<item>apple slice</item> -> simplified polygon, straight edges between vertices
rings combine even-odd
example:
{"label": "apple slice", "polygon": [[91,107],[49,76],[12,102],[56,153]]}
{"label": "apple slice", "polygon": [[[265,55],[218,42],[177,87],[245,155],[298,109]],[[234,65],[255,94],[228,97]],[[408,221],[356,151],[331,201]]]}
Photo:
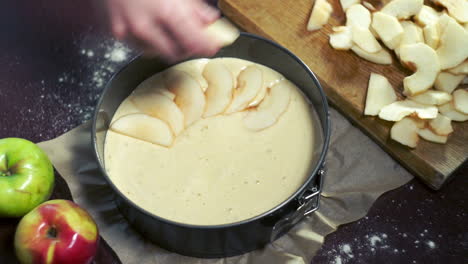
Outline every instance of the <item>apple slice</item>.
{"label": "apple slice", "polygon": [[374,12],[377,10],[372,4],[366,1],[364,1],[363,0],[362,5],[368,9],[369,11]]}
{"label": "apple slice", "polygon": [[230,22],[224,17],[218,19],[214,22],[209,25],[205,28],[205,34],[216,43],[221,46],[227,46],[231,44],[236,41],[240,34],[239,30]]}
{"label": "apple slice", "polygon": [[454,97],[453,105],[456,110],[464,114],[468,114],[468,91],[465,89],[459,89],[454,92],[453,93],[453,99]]}
{"label": "apple slice", "polygon": [[414,20],[420,25],[424,27],[430,24],[437,23],[440,15],[441,14],[431,7],[426,5],[423,5],[419,12],[419,13],[414,16]]}
{"label": "apple slice", "polygon": [[289,81],[285,79],[270,88],[267,94],[264,99],[257,108],[248,112],[243,121],[244,125],[250,130],[259,131],[267,128],[275,124],[280,117],[287,109],[290,101],[291,90],[295,89],[294,85]]}
{"label": "apple slice", "polygon": [[203,91],[206,91],[208,85],[207,81],[203,78],[202,73],[205,66],[210,60],[210,59],[203,58],[201,59],[196,59],[187,61],[180,63],[177,64],[168,69],[168,71],[175,70],[185,72],[198,81]]}
{"label": "apple slice", "polygon": [[172,100],[176,97],[175,96],[174,94],[167,90],[164,84],[164,74],[165,74],[167,70],[166,71],[160,72],[156,74],[145,80],[136,87],[132,94],[138,95],[139,94],[156,93],[160,93],[166,96]]}
{"label": "apple slice", "polygon": [[392,103],[396,101],[397,97],[393,88],[387,78],[379,74],[371,73],[367,92],[366,103],[364,113],[365,115],[376,116],[378,115],[380,111],[383,107]]}
{"label": "apple slice", "polygon": [[260,64],[255,65],[260,68],[262,70],[263,80],[263,84],[260,90],[254,99],[249,103],[248,107],[254,107],[260,104],[264,98],[267,93],[267,90],[285,78],[285,77],[276,71],[268,67],[264,66]]}
{"label": "apple slice", "polygon": [[316,0],[311,12],[311,13],[307,27],[308,32],[309,31],[314,31],[319,29],[323,27],[328,21],[333,10],[332,6],[325,0]]}
{"label": "apple slice", "polygon": [[329,42],[332,47],[337,50],[349,50],[352,46],[353,45],[351,28],[346,26],[343,26],[339,27],[334,27],[333,30],[337,33],[330,34],[329,37]]}
{"label": "apple slice", "polygon": [[447,69],[455,67],[464,61],[468,58],[468,38],[468,32],[452,18],[449,18],[440,39],[440,44],[436,52],[439,58],[440,64],[441,69]]}
{"label": "apple slice", "polygon": [[423,32],[421,28],[412,22],[410,21],[403,21],[400,23],[403,29],[403,33],[402,38],[398,47],[394,49],[395,54],[399,57],[399,51],[401,46],[407,44],[413,44],[417,43],[424,42]]}
{"label": "apple slice", "polygon": [[251,65],[246,68],[238,75],[237,80],[237,86],[234,92],[234,97],[231,103],[225,113],[232,113],[244,110],[248,105],[256,96],[261,89],[263,84],[263,79],[262,72],[256,65]]}
{"label": "apple slice", "polygon": [[412,118],[419,129],[423,129],[426,128],[427,122],[428,121],[423,119],[411,117],[409,118]]}
{"label": "apple slice", "polygon": [[407,19],[412,16],[418,14],[423,6],[424,1],[422,0],[394,0],[385,5],[381,11],[382,12],[395,17],[399,19]]}
{"label": "apple slice", "polygon": [[208,83],[208,87],[205,93],[206,99],[206,104],[205,111],[203,117],[208,117],[223,113],[231,102],[232,98],[234,82],[232,74],[229,70],[221,61],[217,60],[218,61],[210,61],[205,67],[203,74]]}
{"label": "apple slice", "polygon": [[371,53],[367,52],[355,45],[351,48],[352,51],[362,58],[374,63],[387,65],[392,63],[392,58],[390,54],[387,50],[383,49],[376,53]]}
{"label": "apple slice", "polygon": [[340,0],[341,8],[342,6],[343,11],[347,11],[347,9],[353,5],[361,3],[360,2],[360,0]]}
{"label": "apple slice", "polygon": [[443,32],[444,32],[449,20],[453,20],[453,18],[449,16],[446,12],[443,12],[440,16],[438,21],[437,22],[439,25],[440,33],[442,36]]}
{"label": "apple slice", "polygon": [[110,130],[120,134],[128,136],[148,142],[166,147],[168,147],[172,144],[173,140],[173,135],[171,130],[169,126],[163,121],[145,114],[138,113],[124,116],[113,122],[110,127]]}
{"label": "apple slice", "polygon": [[447,142],[448,138],[448,136],[443,136],[436,134],[431,130],[428,128],[423,128],[425,129],[421,129],[418,131],[418,135],[422,138],[428,141],[436,143],[444,144]]}
{"label": "apple slice", "polygon": [[450,94],[454,91],[463,80],[464,79],[464,75],[456,75],[446,72],[440,72],[438,75],[434,85],[434,87],[438,90],[446,92]]}
{"label": "apple slice", "polygon": [[429,127],[432,131],[438,135],[445,136],[447,136],[454,131],[453,130],[451,123],[451,119],[441,114],[438,114],[436,118],[432,120],[429,121]]}
{"label": "apple slice", "polygon": [[370,11],[360,4],[356,4],[351,6],[346,10],[346,26],[350,26],[351,27],[356,26],[361,27],[367,29],[370,27],[371,21],[371,15]]}
{"label": "apple slice", "polygon": [[428,90],[425,92],[409,98],[411,100],[422,104],[431,105],[439,105],[444,104],[451,101],[452,99],[452,95],[442,91]]}
{"label": "apple slice", "polygon": [[205,97],[199,83],[193,78],[185,72],[180,71],[176,70],[169,71],[165,75],[165,84],[169,91],[170,91],[176,95],[174,102],[179,108],[182,112],[184,116],[184,126],[187,127],[191,125],[194,122],[201,118],[204,110],[205,104]]}
{"label": "apple slice", "polygon": [[387,47],[393,50],[399,45],[402,39],[404,31],[403,28],[399,22],[396,17],[386,14],[382,12],[376,12],[373,14],[373,18],[371,26],[376,31],[380,38],[384,43]]}
{"label": "apple slice", "polygon": [[450,15],[461,23],[467,23],[468,21],[468,2],[465,0],[437,0],[433,2],[435,2],[447,8],[448,12]]}
{"label": "apple slice", "polygon": [[182,112],[176,104],[172,100],[165,96],[159,93],[146,93],[144,94],[134,94],[130,96],[130,99],[140,111],[146,114],[159,119],[168,123],[176,137],[184,128],[184,116]]}
{"label": "apple slice", "polygon": [[453,104],[454,103],[450,102],[449,103],[442,105],[439,106],[439,111],[444,115],[449,118],[453,121],[463,122],[468,120],[468,114],[465,114],[460,112],[455,109]]}
{"label": "apple slice", "polygon": [[436,106],[432,106],[420,104],[410,100],[405,100],[403,101],[398,101],[390,104],[382,108],[379,114],[379,118],[389,121],[398,121],[402,120],[405,116],[416,116],[421,119],[433,119],[437,117],[438,110]]}
{"label": "apple slice", "polygon": [[423,43],[417,43],[413,44],[408,44],[400,47],[400,60],[411,69],[417,71],[412,75],[404,78],[404,93],[409,96],[412,96],[425,91],[432,87],[440,70],[439,61],[438,56],[432,48]]}
{"label": "apple slice", "polygon": [[429,46],[434,49],[437,49],[440,39],[440,35],[439,24],[437,23],[433,23],[425,26],[423,30],[424,34],[425,43]]}
{"label": "apple slice", "polygon": [[466,60],[457,66],[448,70],[448,72],[453,73],[451,74],[462,75],[468,74],[468,60]]}
{"label": "apple slice", "polygon": [[129,100],[130,95],[129,97],[122,102],[115,113],[114,112],[113,120],[116,120],[121,117],[129,114],[140,113],[140,111],[131,100]]}
{"label": "apple slice", "polygon": [[415,121],[411,118],[404,118],[393,125],[390,132],[391,138],[401,144],[414,148],[416,147],[419,140],[419,138],[418,133],[419,129]]}
{"label": "apple slice", "polygon": [[355,44],[365,51],[370,53],[374,53],[378,52],[383,49],[382,48],[382,47],[368,28],[366,28],[358,26],[352,26],[352,39]]}

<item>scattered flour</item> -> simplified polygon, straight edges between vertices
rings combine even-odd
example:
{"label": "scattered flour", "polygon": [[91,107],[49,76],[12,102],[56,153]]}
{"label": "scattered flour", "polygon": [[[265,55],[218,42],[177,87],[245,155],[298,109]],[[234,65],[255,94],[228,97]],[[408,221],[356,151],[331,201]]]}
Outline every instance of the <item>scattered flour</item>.
{"label": "scattered flour", "polygon": [[352,250],[349,244],[346,244],[342,246],[341,249],[343,252],[351,258],[355,257],[354,256],[352,253]]}
{"label": "scattered flour", "polygon": [[429,240],[427,242],[426,240],[426,245],[431,249],[437,248],[436,247],[436,245],[433,241]]}
{"label": "scattered flour", "polygon": [[372,247],[376,246],[376,243],[379,242],[379,243],[383,241],[382,240],[379,236],[375,235],[373,235],[373,236],[369,238],[369,243],[370,241],[371,246],[374,246]]}
{"label": "scattered flour", "polygon": [[342,260],[340,256],[336,256],[334,260],[334,264],[342,264]]}

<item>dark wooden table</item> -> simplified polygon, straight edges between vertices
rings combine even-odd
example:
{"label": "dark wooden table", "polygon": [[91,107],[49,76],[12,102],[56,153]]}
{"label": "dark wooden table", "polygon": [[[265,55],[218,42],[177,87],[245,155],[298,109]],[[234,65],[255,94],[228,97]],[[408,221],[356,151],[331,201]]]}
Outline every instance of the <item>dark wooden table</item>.
{"label": "dark wooden table", "polygon": [[[50,0],[8,0],[0,2],[0,137],[21,137],[37,142],[54,138],[81,124],[90,118],[103,84],[125,61],[112,61],[106,55],[116,45],[104,28],[104,15],[94,10],[90,0],[72,1]],[[313,260],[314,263],[468,263],[468,165],[465,164],[450,183],[439,192],[432,191],[417,180],[384,195],[376,202],[366,217],[357,222],[346,225],[326,238],[324,246]],[[8,228],[16,222],[11,220],[0,220],[0,264],[15,262],[3,252],[11,251],[11,241],[6,234]],[[55,197],[67,198],[69,194],[65,182]],[[114,261],[112,250],[107,247],[101,249],[105,259]]]}

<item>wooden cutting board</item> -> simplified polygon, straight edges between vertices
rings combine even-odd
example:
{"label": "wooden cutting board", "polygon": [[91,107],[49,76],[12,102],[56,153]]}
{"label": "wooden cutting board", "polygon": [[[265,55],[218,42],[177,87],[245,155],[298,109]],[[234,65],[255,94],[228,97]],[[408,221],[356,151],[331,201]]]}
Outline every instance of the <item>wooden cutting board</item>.
{"label": "wooden cutting board", "polygon": [[[338,0],[328,0],[332,5],[334,10],[328,25],[318,31],[308,33],[306,26],[313,4],[313,0],[219,0],[219,6],[223,14],[245,31],[257,34],[275,41],[288,49],[301,58],[318,77],[328,97],[330,103],[359,127],[411,172],[419,177],[433,189],[440,189],[458,167],[468,160],[468,122],[462,123],[452,122],[455,132],[450,136],[447,145],[431,143],[421,139],[416,149],[411,149],[389,139],[389,132],[393,122],[384,121],[377,118],[363,116],[366,93],[370,73],[374,72],[386,76],[400,95],[403,90],[402,81],[404,77],[412,73],[403,68],[394,56],[392,65],[379,65],[363,60],[350,51],[339,51],[332,49],[328,43],[328,34],[332,32],[332,26],[344,25],[345,17]],[[382,1],[369,1],[378,8],[383,5]],[[362,159],[373,159],[362,152]]]}

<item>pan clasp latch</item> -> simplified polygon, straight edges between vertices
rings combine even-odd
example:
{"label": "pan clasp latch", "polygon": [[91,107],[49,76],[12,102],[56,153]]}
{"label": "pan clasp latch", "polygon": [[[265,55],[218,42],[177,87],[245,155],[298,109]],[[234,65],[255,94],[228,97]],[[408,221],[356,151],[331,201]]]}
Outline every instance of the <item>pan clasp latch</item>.
{"label": "pan clasp latch", "polygon": [[297,201],[299,205],[297,209],[292,213],[286,216],[282,219],[277,222],[273,228],[270,240],[272,242],[287,232],[295,225],[305,217],[311,214],[319,209],[320,193],[321,193],[324,177],[326,173],[326,169],[324,165],[317,173],[316,181],[307,189],[304,192]]}

